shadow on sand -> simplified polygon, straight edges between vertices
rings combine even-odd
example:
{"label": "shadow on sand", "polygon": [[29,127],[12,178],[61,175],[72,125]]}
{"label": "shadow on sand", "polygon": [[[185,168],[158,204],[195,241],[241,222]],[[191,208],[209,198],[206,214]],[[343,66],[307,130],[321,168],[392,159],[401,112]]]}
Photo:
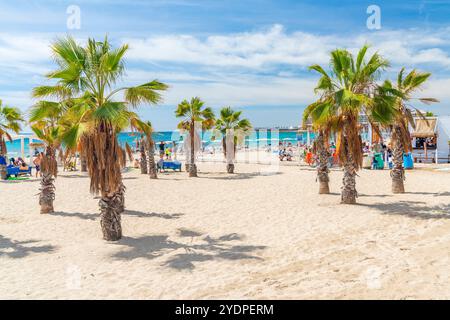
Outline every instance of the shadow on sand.
{"label": "shadow on sand", "polygon": [[[185,229],[178,229],[178,236],[182,238],[191,238],[188,244],[171,240],[168,235],[153,235],[136,238],[125,237],[115,245],[125,246],[124,249],[114,254],[113,257],[117,259],[130,260],[140,258],[152,259],[170,254],[179,249],[183,249],[184,252],[171,255],[162,265],[175,270],[191,270],[195,269],[195,263],[214,260],[261,260],[263,259],[252,254],[253,252],[265,249],[265,246],[242,245],[242,244],[237,245],[231,242],[242,241],[244,236],[233,233],[214,238],[196,231]],[[201,236],[201,244],[193,244],[193,239]]]}
{"label": "shadow on sand", "polygon": [[78,218],[84,220],[92,220],[90,221],[96,220],[99,216],[99,214],[97,213],[89,213],[69,212],[65,212],[57,211],[59,212],[54,212],[48,215],[54,216],[65,217],[69,217]]}
{"label": "shadow on sand", "polygon": [[184,215],[185,214],[179,213],[175,213],[171,214],[167,213],[162,213],[150,212],[148,213],[139,211],[129,210],[126,209],[124,213],[122,214],[126,215],[138,217],[143,218],[152,218],[152,217],[164,219],[168,220],[177,219],[178,219]]}
{"label": "shadow on sand", "polygon": [[399,215],[417,219],[450,219],[450,205],[440,205],[434,206],[428,205],[424,202],[410,201],[401,201],[393,203],[386,203],[364,204],[358,204],[359,206],[371,208],[378,210],[384,214],[391,215]]}
{"label": "shadow on sand", "polygon": [[[158,213],[152,212],[148,213],[139,211],[125,210],[124,215],[132,216],[136,217],[145,218],[158,218],[170,220],[171,219],[178,219],[185,214],[177,213],[172,214],[166,213]],[[98,213],[90,213],[68,212],[64,212],[58,211],[60,212],[56,212],[49,214],[52,216],[69,217],[78,218],[84,220],[89,220],[93,221],[98,219],[101,215]]]}
{"label": "shadow on sand", "polygon": [[54,251],[56,247],[49,245],[35,245],[40,241],[36,240],[16,241],[5,237],[0,234],[0,257],[5,256],[11,258],[22,258],[27,256],[32,253],[50,253]]}
{"label": "shadow on sand", "polygon": [[[223,172],[219,173],[215,172],[199,172],[199,177],[197,178],[203,179],[224,180],[234,180],[253,179],[251,178],[262,176],[260,177],[269,176],[284,174],[281,172],[262,172],[242,173],[238,173],[230,174]],[[204,176],[208,174],[214,175],[216,176]]]}

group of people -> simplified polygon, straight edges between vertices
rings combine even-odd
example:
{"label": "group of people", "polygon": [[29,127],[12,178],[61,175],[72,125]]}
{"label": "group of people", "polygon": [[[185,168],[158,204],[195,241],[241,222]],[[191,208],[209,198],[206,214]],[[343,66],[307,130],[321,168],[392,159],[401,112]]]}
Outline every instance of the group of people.
{"label": "group of people", "polygon": [[[10,158],[10,164],[14,166],[19,168],[21,171],[28,171],[30,168],[26,161],[23,158],[19,157],[17,159],[13,158]],[[41,172],[40,168],[41,162],[43,156],[42,152],[36,152],[33,158],[33,164],[35,168],[35,174],[36,178],[40,176],[41,176]]]}
{"label": "group of people", "polygon": [[292,143],[290,142],[286,145],[285,143],[281,142],[279,142],[279,157],[280,161],[284,161],[282,160],[286,159],[286,161],[292,161],[294,154]]}
{"label": "group of people", "polygon": [[[173,146],[171,147],[168,146],[168,143],[161,141],[158,145],[157,149],[159,150],[159,154],[160,158],[158,162],[159,163],[163,162],[165,157],[166,160],[172,160],[172,156],[176,156],[176,143],[174,140],[172,143]],[[134,161],[134,165],[135,169],[140,167],[140,163],[139,159],[135,159]],[[139,140],[137,143],[137,149],[138,151],[139,144]]]}
{"label": "group of people", "polygon": [[[310,166],[314,166],[317,165],[319,159],[318,158],[319,156],[313,146],[308,146],[304,145],[302,148],[303,150],[301,156],[304,160],[304,162]],[[336,150],[336,146],[334,142],[331,142],[329,146],[328,153],[328,165],[329,167],[333,167],[335,165],[339,164],[338,156]]]}
{"label": "group of people", "polygon": [[375,142],[370,145],[369,142],[365,142],[363,148],[363,153],[367,155],[371,160],[371,167],[372,169],[384,167],[384,163],[379,163],[380,159],[384,162],[388,164],[389,168],[392,168],[393,160],[393,153],[391,147],[383,142]]}
{"label": "group of people", "polygon": [[175,153],[176,144],[174,140],[173,143],[172,141],[173,147],[171,147],[167,146],[166,142],[162,141],[161,141],[158,146],[159,148],[159,154],[161,159],[163,159],[165,155],[167,161],[168,160],[172,160],[172,154],[176,154]]}

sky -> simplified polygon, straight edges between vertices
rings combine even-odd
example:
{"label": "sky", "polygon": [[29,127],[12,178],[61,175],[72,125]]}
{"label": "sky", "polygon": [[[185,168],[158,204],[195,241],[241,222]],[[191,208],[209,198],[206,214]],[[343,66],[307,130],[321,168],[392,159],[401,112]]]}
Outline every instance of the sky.
{"label": "sky", "polygon": [[[314,88],[319,76],[308,70],[308,66],[318,63],[328,68],[330,51],[340,47],[355,52],[365,43],[371,44],[371,52],[378,51],[391,62],[391,67],[380,77],[394,80],[399,70],[404,67],[432,73],[432,77],[417,97],[433,97],[441,100],[437,104],[426,106],[413,103],[415,107],[442,115],[450,115],[450,0],[410,1],[290,0],[92,0],[67,1],[56,0],[0,0],[0,98],[4,104],[16,106],[25,111],[36,101],[31,98],[30,92],[34,86],[48,84],[44,75],[55,68],[49,47],[54,39],[70,34],[82,43],[91,37],[102,40],[106,34],[116,47],[127,42],[130,47],[125,58],[127,70],[119,85],[136,85],[157,79],[170,85],[161,104],[156,106],[142,105],[138,111],[143,118],[151,120],[156,130],[171,130],[176,128],[175,108],[182,100],[197,96],[216,111],[226,105],[241,111],[256,127],[291,126],[299,125],[304,107],[316,99]],[[371,4],[380,7],[380,29],[368,28],[367,21],[374,13],[366,11]],[[73,10],[74,6],[79,10],[79,21]]]}

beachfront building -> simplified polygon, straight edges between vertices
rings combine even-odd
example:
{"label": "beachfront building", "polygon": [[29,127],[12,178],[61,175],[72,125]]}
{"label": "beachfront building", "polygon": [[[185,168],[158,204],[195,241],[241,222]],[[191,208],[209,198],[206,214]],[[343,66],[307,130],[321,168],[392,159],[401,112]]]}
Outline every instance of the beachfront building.
{"label": "beachfront building", "polygon": [[12,140],[9,144],[8,149],[8,157],[14,157],[16,158],[20,156],[22,159],[27,160],[30,165],[32,165],[33,158],[36,148],[44,147],[38,137],[32,135],[22,134],[20,135],[13,135]]}
{"label": "beachfront building", "polygon": [[450,116],[440,116],[438,117],[426,117],[425,119],[420,117],[415,117],[415,129],[411,128],[411,132],[413,149],[412,155],[415,162],[450,163]]}

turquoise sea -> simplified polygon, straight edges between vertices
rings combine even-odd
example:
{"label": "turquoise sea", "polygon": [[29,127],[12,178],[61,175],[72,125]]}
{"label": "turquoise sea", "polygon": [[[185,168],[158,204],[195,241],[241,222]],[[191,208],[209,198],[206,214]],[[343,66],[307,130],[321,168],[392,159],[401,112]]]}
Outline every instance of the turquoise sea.
{"label": "turquoise sea", "polygon": [[[274,133],[269,130],[265,131],[255,130],[250,135],[245,137],[245,145],[253,148],[258,146],[261,147],[265,147],[269,145],[277,145],[279,141],[296,144],[298,141],[304,143],[307,141],[307,136],[306,132],[300,133],[294,131],[284,132]],[[153,138],[155,142],[168,141],[174,141],[177,143],[181,143],[185,137],[178,131],[162,131],[153,133]],[[119,142],[123,147],[127,142],[130,146],[134,147],[140,136],[139,134],[130,132],[125,132],[118,135]],[[21,150],[21,144],[20,139],[7,143],[8,156],[13,157],[20,156]],[[202,133],[202,138],[203,146],[206,147],[210,145],[221,145],[220,141],[212,139],[212,132],[206,131]],[[28,146],[29,142],[29,138],[24,138],[25,148],[25,155],[29,155],[30,151]],[[314,137],[314,133],[310,133],[311,142]],[[31,134],[21,134],[24,135],[33,135]],[[39,142],[34,139],[33,142]]]}

